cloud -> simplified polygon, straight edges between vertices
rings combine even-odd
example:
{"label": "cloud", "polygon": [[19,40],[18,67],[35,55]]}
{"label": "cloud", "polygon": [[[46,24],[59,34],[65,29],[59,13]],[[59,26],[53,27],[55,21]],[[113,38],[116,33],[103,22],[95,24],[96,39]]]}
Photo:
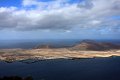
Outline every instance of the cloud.
{"label": "cloud", "polygon": [[15,27],[17,24],[15,20],[15,18],[13,18],[12,13],[13,11],[14,13],[15,8],[13,7],[7,8],[1,7],[0,10],[0,29],[9,28]]}
{"label": "cloud", "polygon": [[82,8],[89,9],[93,8],[94,4],[93,5],[92,0],[91,1],[89,0],[84,0],[86,1],[82,1],[82,2],[78,4],[78,7]]}
{"label": "cloud", "polygon": [[23,6],[27,6],[38,5],[38,1],[36,0],[23,0],[22,4]]}
{"label": "cloud", "polygon": [[[117,31],[120,31],[120,30],[118,30],[120,25],[120,21],[116,19],[116,20],[109,19],[114,16],[118,16],[120,13],[120,1],[118,0],[94,0],[88,1],[90,0],[85,0],[81,2],[77,3],[69,3],[70,0],[54,0],[46,2],[35,0],[23,0],[23,4],[22,2],[23,8],[21,9],[18,8],[20,7],[0,7],[0,29],[9,29],[25,31],[38,30],[59,30],[68,31],[73,28],[97,29],[103,32],[103,30],[100,30],[106,28],[115,31],[117,28]],[[35,7],[33,9],[33,5],[37,7]]]}

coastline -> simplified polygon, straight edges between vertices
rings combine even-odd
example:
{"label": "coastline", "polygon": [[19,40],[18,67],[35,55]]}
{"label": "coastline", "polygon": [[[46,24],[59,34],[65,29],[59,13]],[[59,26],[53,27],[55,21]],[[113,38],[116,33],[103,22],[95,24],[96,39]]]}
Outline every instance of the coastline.
{"label": "coastline", "polygon": [[114,50],[102,51],[87,51],[75,50],[71,50],[64,48],[61,48],[57,49],[0,49],[0,60],[7,62],[10,62],[19,61],[32,59],[35,60],[42,60],[57,59],[72,59],[72,60],[76,59],[80,59],[93,58],[102,58],[107,57],[120,56],[120,50],[118,49]]}

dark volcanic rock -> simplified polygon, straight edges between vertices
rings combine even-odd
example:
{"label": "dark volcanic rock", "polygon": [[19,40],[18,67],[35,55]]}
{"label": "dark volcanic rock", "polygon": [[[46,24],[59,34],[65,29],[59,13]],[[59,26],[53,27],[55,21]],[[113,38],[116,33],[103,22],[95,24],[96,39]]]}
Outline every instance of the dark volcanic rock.
{"label": "dark volcanic rock", "polygon": [[54,45],[56,44],[52,45],[53,44],[49,45],[51,44],[45,44],[43,45],[39,45],[34,48],[35,49],[51,49],[64,48],[68,48],[73,46],[65,45]]}
{"label": "dark volcanic rock", "polygon": [[77,50],[94,50],[98,51],[107,50],[116,49],[120,49],[120,45],[118,45],[110,43],[102,42],[98,42],[91,40],[84,40],[79,43],[81,44],[78,44],[73,47],[72,48],[72,49]]}
{"label": "dark volcanic rock", "polygon": [[34,48],[35,49],[50,49],[63,48],[68,48],[72,50],[89,50],[100,51],[107,50],[116,49],[120,49],[120,45],[109,43],[103,42],[99,42],[92,40],[84,40],[82,41],[76,45],[75,46],[71,46],[63,45],[65,46],[57,45],[49,45],[51,44],[39,45]]}
{"label": "dark volcanic rock", "polygon": [[39,45],[34,48],[36,49],[47,49],[54,48],[54,46],[50,45]]}

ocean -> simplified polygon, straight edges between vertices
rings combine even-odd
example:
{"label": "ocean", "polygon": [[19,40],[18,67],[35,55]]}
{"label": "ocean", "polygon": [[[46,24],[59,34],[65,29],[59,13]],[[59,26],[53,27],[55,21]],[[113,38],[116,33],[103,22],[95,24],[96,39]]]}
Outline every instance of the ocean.
{"label": "ocean", "polygon": [[0,62],[0,77],[7,76],[17,76],[24,77],[29,76],[33,77],[34,80],[120,80],[120,57],[110,57],[108,58],[101,58],[85,59],[71,60],[63,59],[49,60],[41,61],[34,63],[29,64],[21,62],[17,62],[17,61],[12,63],[8,63],[1,61]]}
{"label": "ocean", "polygon": [[[70,46],[75,45],[79,43],[81,43],[79,42],[83,40],[81,39],[49,39],[43,40],[44,39],[40,40],[0,40],[0,49],[6,49],[17,48],[30,49],[35,47],[39,45],[46,44],[52,45],[56,45],[61,47],[62,46]],[[103,42],[108,42],[118,44],[120,44],[120,40],[96,40],[94,41]]]}
{"label": "ocean", "polygon": [[[101,58],[83,59],[72,60],[62,59],[49,60],[39,61],[34,63],[30,63],[30,64],[24,62],[18,61],[16,61],[12,63],[7,63],[3,61],[0,61],[0,77],[9,76],[16,76],[25,77],[29,76],[33,77],[34,80],[120,80],[120,57],[111,57],[107,58]],[[75,39],[67,40],[69,39],[65,40],[61,39],[63,40],[0,40],[0,47],[1,49],[16,48],[30,49],[33,48],[38,45],[45,44],[52,44],[60,46],[67,45],[69,46],[74,45],[80,43],[81,40]],[[95,41],[102,42],[109,42],[117,44],[120,44],[120,40],[97,40]]]}

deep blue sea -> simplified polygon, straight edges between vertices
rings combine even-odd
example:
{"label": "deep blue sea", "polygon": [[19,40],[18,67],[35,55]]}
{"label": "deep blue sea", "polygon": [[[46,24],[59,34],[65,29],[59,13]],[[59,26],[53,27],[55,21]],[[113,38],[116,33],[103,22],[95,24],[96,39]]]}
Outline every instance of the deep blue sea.
{"label": "deep blue sea", "polygon": [[[7,76],[19,76],[24,77],[31,76],[35,79],[33,80],[120,80],[120,57],[111,57],[107,58],[101,58],[85,59],[71,60],[61,59],[51,60],[39,61],[35,63],[31,63],[29,64],[22,62],[17,61],[19,62],[8,63],[1,61],[0,62],[0,77]],[[80,43],[81,40],[75,39],[67,40],[63,40],[64,39],[60,40],[0,40],[0,47],[1,49],[8,48],[18,48],[29,49],[33,48],[38,45],[43,44],[52,44],[60,46],[67,45],[69,46],[74,45]],[[120,40],[97,40],[95,41],[104,42],[109,42],[117,44],[120,44]]]}
{"label": "deep blue sea", "polygon": [[[42,44],[47,44],[61,46],[59,47],[64,46],[70,46],[80,43],[81,40],[82,42],[82,39],[50,39],[42,40],[44,39],[40,40],[0,40],[0,49],[4,49],[7,48],[5,49],[10,48],[17,48],[30,49]],[[96,40],[94,41],[103,42],[109,42],[117,44],[120,44],[120,40]]]}
{"label": "deep blue sea", "polygon": [[70,60],[61,59],[55,60],[51,60],[41,61],[34,63],[28,64],[20,62],[16,62],[10,63],[2,62],[1,60],[0,65],[0,77],[5,76],[17,76],[15,75],[22,77],[31,76],[35,79],[33,80],[120,80],[120,57],[112,57],[108,58],[102,58],[88,59]]}

